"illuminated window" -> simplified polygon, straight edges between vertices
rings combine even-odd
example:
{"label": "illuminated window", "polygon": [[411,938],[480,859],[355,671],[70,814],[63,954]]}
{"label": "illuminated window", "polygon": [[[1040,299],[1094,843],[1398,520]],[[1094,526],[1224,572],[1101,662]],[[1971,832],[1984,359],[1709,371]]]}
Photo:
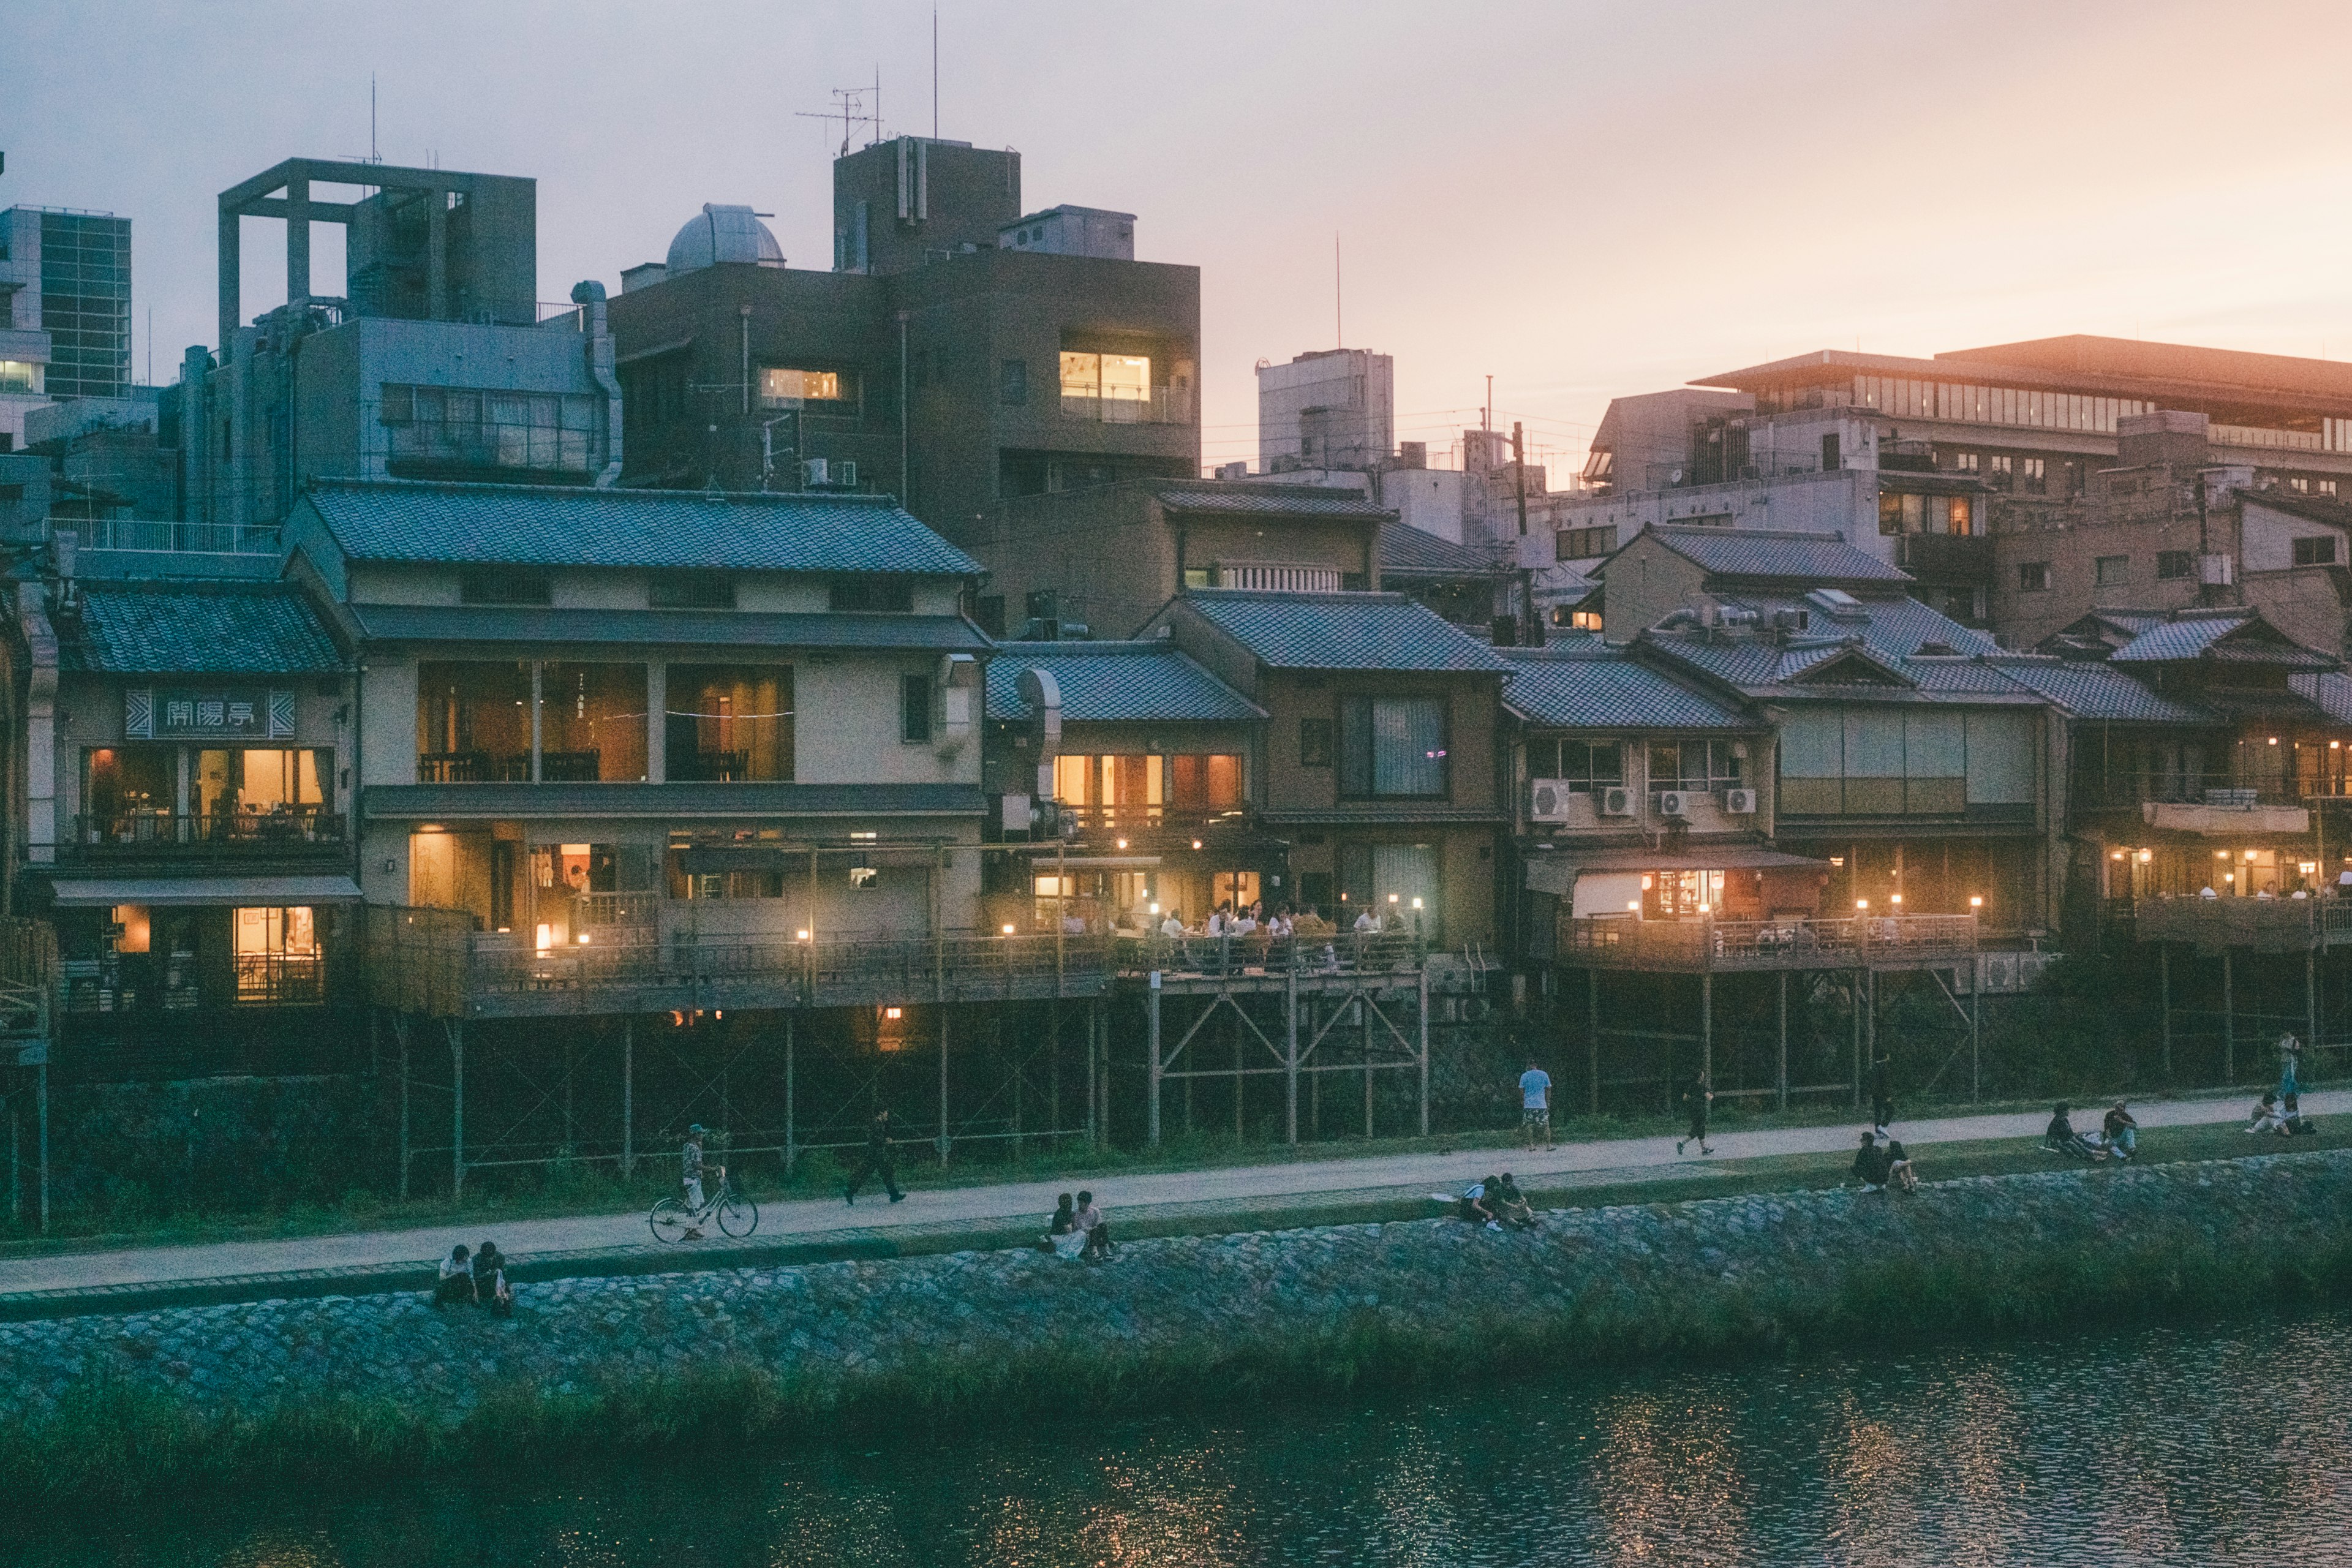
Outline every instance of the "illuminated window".
{"label": "illuminated window", "polygon": [[836,403],[847,400],[844,376],[840,372],[764,366],[761,372],[760,393],[763,407],[790,407],[810,401]]}
{"label": "illuminated window", "polygon": [[258,1005],[320,1003],[323,998],[322,960],[312,910],[308,906],[237,908],[234,911],[233,952],[238,1005]]}
{"label": "illuminated window", "polygon": [[1536,739],[1528,742],[1528,765],[1530,777],[1559,780],[1571,791],[1579,794],[1623,784],[1623,750],[1616,740]]}

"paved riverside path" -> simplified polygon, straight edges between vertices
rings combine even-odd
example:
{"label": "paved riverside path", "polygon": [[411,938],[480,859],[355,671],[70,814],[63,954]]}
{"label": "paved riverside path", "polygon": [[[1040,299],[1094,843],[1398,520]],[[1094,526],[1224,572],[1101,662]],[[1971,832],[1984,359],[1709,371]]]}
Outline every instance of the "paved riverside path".
{"label": "paved riverside path", "polygon": [[[1849,1151],[1863,1121],[1718,1133],[1712,1160],[1676,1155],[1674,1136],[1573,1142],[1530,1154],[1514,1147],[1349,1158],[919,1190],[897,1205],[872,1193],[852,1208],[837,1201],[801,1199],[761,1205],[759,1242],[1035,1221],[1041,1230],[1059,1192],[1088,1185],[1113,1220],[1142,1211],[1171,1215],[1241,1206],[1284,1206],[1322,1200],[1369,1199],[1454,1190],[1491,1171],[1508,1168],[1527,1186],[1546,1190],[1680,1172],[1696,1176],[1711,1165],[1745,1157]],[[487,1218],[421,1228],[177,1247],[164,1246],[0,1260],[0,1299],[26,1292],[66,1291],[417,1265],[438,1259],[457,1241],[472,1246],[488,1234],[510,1258],[654,1247],[642,1210],[624,1214],[525,1220]],[[2038,1136],[2048,1120],[2045,1110],[1896,1121],[1893,1131],[1908,1145]],[[2131,1103],[2143,1129],[2243,1121],[2254,1095],[2250,1091],[2219,1098]],[[2321,1117],[2352,1112],[2352,1089],[2302,1095],[2305,1113]],[[2075,1118],[2077,1128],[2095,1129],[2107,1101],[2087,1104]],[[698,1248],[690,1245],[660,1250],[690,1268]],[[919,1145],[908,1149],[910,1165],[922,1156]]]}

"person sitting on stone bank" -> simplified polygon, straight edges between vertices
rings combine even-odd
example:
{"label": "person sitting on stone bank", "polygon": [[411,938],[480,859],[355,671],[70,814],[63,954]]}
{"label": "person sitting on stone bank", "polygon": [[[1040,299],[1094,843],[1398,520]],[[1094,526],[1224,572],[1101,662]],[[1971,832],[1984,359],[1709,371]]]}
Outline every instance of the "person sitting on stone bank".
{"label": "person sitting on stone bank", "polygon": [[436,1310],[450,1303],[477,1304],[478,1297],[468,1249],[464,1244],[455,1246],[439,1265],[438,1277],[431,1302]]}
{"label": "person sitting on stone bank", "polygon": [[1522,1229],[1530,1228],[1536,1224],[1530,1203],[1517,1184],[1511,1173],[1501,1173],[1489,1194],[1495,1216],[1504,1225]]}
{"label": "person sitting on stone bank", "polygon": [[1867,1191],[1884,1191],[1889,1179],[1890,1163],[1886,1151],[1879,1144],[1874,1131],[1865,1129],[1860,1135],[1859,1147],[1848,1173],[1849,1179],[1859,1181]]}

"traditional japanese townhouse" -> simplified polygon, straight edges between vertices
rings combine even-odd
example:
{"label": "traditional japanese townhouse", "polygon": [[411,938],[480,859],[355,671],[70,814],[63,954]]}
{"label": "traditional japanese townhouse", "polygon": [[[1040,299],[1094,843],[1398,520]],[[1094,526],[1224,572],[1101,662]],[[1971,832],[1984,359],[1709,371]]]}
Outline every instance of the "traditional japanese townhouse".
{"label": "traditional japanese townhouse", "polygon": [[356,752],[352,665],[320,614],[296,585],[272,582],[83,579],[69,534],[53,546],[50,573],[19,581],[8,646],[16,703],[11,814],[26,848],[10,879],[11,910],[51,918],[62,963],[58,1059],[74,1082],[132,1077],[348,1070],[359,1058],[356,886],[348,829]]}
{"label": "traditional japanese townhouse", "polygon": [[1267,721],[1248,784],[1248,802],[1261,824],[1289,837],[1297,900],[1351,924],[1366,909],[1414,924],[1444,946],[1492,951],[1496,929],[1496,848],[1510,818],[1507,764],[1498,750],[1501,690],[1513,668],[1490,647],[1402,595],[1192,589],[1167,603],[1139,635],[1162,636],[1267,713]]}

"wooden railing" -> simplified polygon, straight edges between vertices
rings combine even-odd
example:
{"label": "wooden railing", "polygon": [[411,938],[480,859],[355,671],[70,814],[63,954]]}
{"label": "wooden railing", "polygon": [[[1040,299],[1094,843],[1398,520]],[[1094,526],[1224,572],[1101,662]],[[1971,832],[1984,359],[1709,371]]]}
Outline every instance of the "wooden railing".
{"label": "wooden railing", "polygon": [[1561,917],[1557,952],[1563,963],[1698,971],[1707,970],[1842,968],[1932,961],[1976,952],[1979,924],[1974,915],[1860,915],[1832,919],[1792,918],[1755,921],[1698,920],[1643,920],[1627,917]]}

